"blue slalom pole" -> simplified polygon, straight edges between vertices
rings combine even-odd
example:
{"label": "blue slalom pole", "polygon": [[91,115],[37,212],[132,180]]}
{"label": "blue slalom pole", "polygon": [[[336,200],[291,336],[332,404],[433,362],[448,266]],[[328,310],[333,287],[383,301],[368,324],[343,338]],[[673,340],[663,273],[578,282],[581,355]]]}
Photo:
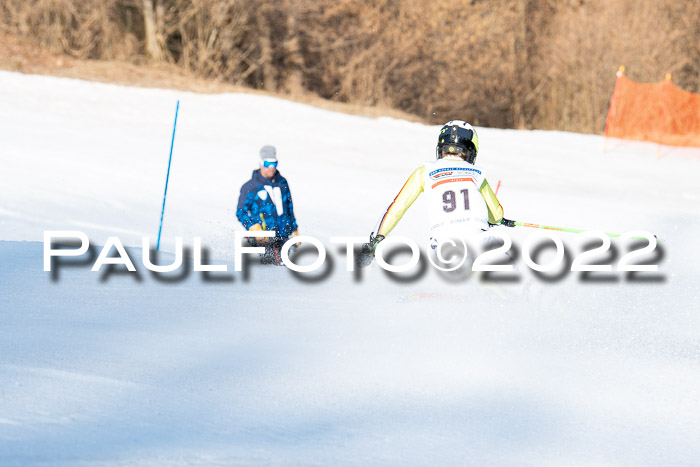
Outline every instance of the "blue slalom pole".
{"label": "blue slalom pole", "polygon": [[170,169],[171,165],[172,155],[174,143],[175,133],[179,108],[179,99],[177,103],[171,143],[167,173],[166,177],[165,190],[164,195],[159,229],[157,243],[157,252],[159,248],[163,221],[165,205],[166,200]]}

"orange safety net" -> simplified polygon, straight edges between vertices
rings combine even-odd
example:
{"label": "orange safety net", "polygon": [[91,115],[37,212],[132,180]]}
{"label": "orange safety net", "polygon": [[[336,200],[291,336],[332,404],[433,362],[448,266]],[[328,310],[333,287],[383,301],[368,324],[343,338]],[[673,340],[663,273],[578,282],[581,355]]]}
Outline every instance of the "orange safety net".
{"label": "orange safety net", "polygon": [[605,135],[611,137],[635,140],[651,141],[667,145],[700,147],[700,95],[680,89],[671,82],[669,74],[664,82],[648,84],[638,83],[627,78],[621,69],[618,73],[606,122]]}

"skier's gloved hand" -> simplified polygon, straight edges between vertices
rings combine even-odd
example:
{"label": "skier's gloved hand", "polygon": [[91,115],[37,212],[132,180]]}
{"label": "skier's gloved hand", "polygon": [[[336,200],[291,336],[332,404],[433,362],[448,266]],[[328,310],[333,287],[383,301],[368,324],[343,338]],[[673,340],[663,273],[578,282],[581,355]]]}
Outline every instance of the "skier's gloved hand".
{"label": "skier's gloved hand", "polygon": [[371,234],[370,236],[370,240],[369,244],[371,249],[371,253],[374,257],[374,253],[379,242],[380,242],[386,238],[382,235],[378,235],[374,236]]}
{"label": "skier's gloved hand", "polygon": [[385,236],[381,235],[377,235],[375,236],[373,232],[370,236],[369,242],[362,245],[361,249],[360,254],[357,259],[357,265],[360,267],[366,267],[370,265],[374,257],[375,251],[378,243],[384,240]]}

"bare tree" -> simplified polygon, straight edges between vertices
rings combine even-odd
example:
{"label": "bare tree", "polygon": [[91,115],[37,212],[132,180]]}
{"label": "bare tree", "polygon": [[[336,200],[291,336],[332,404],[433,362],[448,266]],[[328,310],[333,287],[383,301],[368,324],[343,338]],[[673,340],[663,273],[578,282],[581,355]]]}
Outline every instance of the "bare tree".
{"label": "bare tree", "polygon": [[285,90],[291,94],[299,94],[304,92],[303,83],[304,58],[301,51],[301,39],[296,17],[298,13],[297,9],[292,8],[288,10],[289,14],[287,18],[287,38],[285,42],[285,47],[288,71],[285,82]]}
{"label": "bare tree", "polygon": [[260,33],[258,38],[260,51],[259,59],[257,65],[262,69],[262,88],[268,91],[277,91],[277,82],[273,65],[273,60],[274,48],[271,40],[272,30],[272,26],[269,19],[270,15],[266,14],[268,8],[262,5],[256,9],[256,20],[258,29]]}
{"label": "bare tree", "polygon": [[160,45],[157,37],[157,33],[154,10],[153,0],[142,0],[142,8],[144,21],[145,39],[146,53],[154,60],[159,61],[163,61],[163,51]]}

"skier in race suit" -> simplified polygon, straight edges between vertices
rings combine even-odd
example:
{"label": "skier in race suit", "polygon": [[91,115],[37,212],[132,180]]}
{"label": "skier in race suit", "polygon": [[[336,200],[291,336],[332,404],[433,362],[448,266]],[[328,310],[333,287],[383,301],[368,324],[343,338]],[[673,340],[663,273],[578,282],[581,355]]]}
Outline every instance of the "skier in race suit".
{"label": "skier in race suit", "polygon": [[294,213],[291,194],[287,180],[280,173],[277,169],[278,161],[275,147],[267,145],[262,147],[260,151],[260,168],[252,172],[252,178],[241,187],[236,214],[237,218],[246,229],[250,231],[268,230],[277,232],[274,238],[248,239],[253,246],[265,246],[266,252],[263,258],[263,262],[275,262],[279,265],[279,252],[283,244],[291,237],[298,235],[298,228]]}
{"label": "skier in race suit", "polygon": [[430,246],[434,251],[441,243],[455,239],[473,239],[489,229],[490,225],[499,224],[503,218],[503,209],[486,179],[484,168],[474,165],[479,147],[477,133],[471,125],[461,120],[454,120],[446,123],[439,132],[436,150],[436,160],[427,162],[415,169],[381,218],[375,233],[370,234],[370,242],[363,245],[360,266],[366,266],[371,262],[377,245],[391,232],[412,204],[422,192],[427,192],[430,229]]}

